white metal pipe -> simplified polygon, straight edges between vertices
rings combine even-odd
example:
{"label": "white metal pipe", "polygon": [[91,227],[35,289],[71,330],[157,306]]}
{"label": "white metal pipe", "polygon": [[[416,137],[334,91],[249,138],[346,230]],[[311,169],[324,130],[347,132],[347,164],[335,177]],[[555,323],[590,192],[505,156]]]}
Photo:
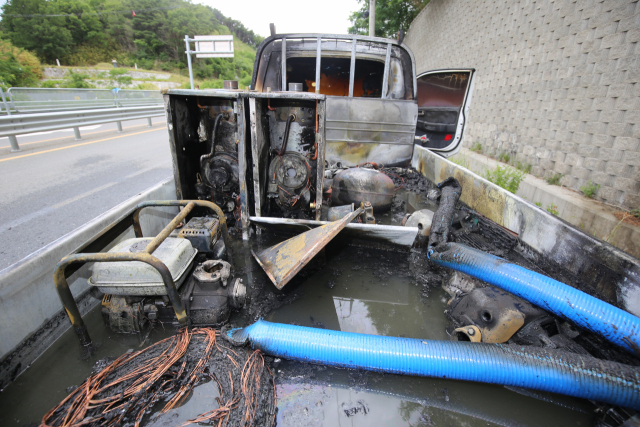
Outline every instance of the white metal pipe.
{"label": "white metal pipe", "polygon": [[369,0],[369,36],[371,37],[375,37],[375,0]]}

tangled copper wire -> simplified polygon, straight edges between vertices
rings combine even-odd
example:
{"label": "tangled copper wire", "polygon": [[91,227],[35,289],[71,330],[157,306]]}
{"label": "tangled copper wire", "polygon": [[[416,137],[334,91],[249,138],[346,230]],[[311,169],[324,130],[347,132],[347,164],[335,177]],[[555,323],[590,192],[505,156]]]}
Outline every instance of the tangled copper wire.
{"label": "tangled copper wire", "polygon": [[[265,408],[258,408],[256,396],[260,394],[265,367],[271,380],[273,400],[273,415],[272,426],[275,421],[275,384],[271,373],[260,351],[251,351],[241,370],[239,362],[243,359],[235,350],[218,343],[219,331],[210,328],[184,329],[174,336],[158,342],[141,351],[126,353],[98,373],[91,376],[80,386],[43,417],[41,427],[82,426],[88,425],[117,426],[126,421],[136,420],[134,425],[138,427],[152,406],[167,396],[171,397],[156,416],[164,413],[182,404],[196,385],[204,378],[209,378],[217,383],[219,391],[218,408],[203,413],[181,425],[217,422],[218,426],[226,426],[234,410],[244,407],[241,426],[253,426],[258,411]],[[230,369],[227,373],[231,390],[228,396],[224,396],[224,388],[216,376],[224,373],[206,372],[214,349],[225,353],[230,362],[240,373],[239,389],[235,383]],[[194,357],[186,353],[193,338],[204,340],[205,351],[197,354],[198,359],[193,368],[188,368],[187,360]],[[149,355],[154,349],[165,347],[159,354],[145,360],[143,356]],[[123,368],[126,374],[112,378]],[[135,369],[126,371],[128,363]]]}

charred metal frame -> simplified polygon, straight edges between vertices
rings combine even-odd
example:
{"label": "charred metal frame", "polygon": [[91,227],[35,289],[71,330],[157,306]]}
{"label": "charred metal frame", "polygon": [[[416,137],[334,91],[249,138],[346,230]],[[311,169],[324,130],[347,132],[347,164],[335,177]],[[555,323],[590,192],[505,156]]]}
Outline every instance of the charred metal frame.
{"label": "charred metal frame", "polygon": [[[394,45],[402,48],[410,55],[413,72],[413,93],[415,97],[417,93],[417,83],[415,69],[415,59],[410,49],[405,45],[394,40],[383,38],[355,35],[317,34],[293,34],[286,34],[276,35],[266,38],[257,49],[257,57],[259,58],[264,47],[270,43],[277,40],[281,40],[281,75],[282,81],[281,85],[282,91],[287,91],[286,84],[286,49],[287,39],[305,40],[306,39],[315,39],[317,43],[316,58],[316,93],[319,93],[320,85],[320,67],[322,54],[321,43],[324,40],[351,40],[352,44],[350,70],[349,97],[353,97],[354,78],[355,74],[356,48],[358,42],[373,42],[387,45],[386,53],[382,93],[381,99],[387,99],[387,92],[388,76],[390,68],[390,64],[391,50]],[[258,65],[260,61],[255,61],[252,79],[252,88],[255,88],[257,77]]]}
{"label": "charred metal frame", "polygon": [[[108,262],[131,261],[143,262],[155,268],[160,275],[167,290],[167,295],[173,305],[176,316],[181,326],[188,325],[188,319],[169,269],[160,259],[156,258],[152,254],[179,224],[197,207],[206,208],[211,210],[218,215],[223,238],[230,262],[233,266],[233,255],[224,214],[220,208],[212,202],[197,200],[160,200],[140,203],[135,208],[115,222],[109,225],[78,250],[62,259],[56,266],[54,272],[54,284],[64,308],[83,347],[90,349],[92,344],[87,328],[83,321],[74,298],[69,288],[67,278],[83,264],[87,262]],[[151,240],[143,252],[136,253],[122,252],[91,252],[100,241],[104,243],[111,241],[129,226],[133,226],[136,237],[143,237],[139,219],[140,211],[148,207],[175,207],[185,206],[178,214],[158,235]],[[77,264],[72,268],[66,269],[73,264]]]}
{"label": "charred metal frame", "polygon": [[247,180],[246,176],[247,164],[247,124],[245,118],[246,107],[245,103],[246,97],[246,91],[220,89],[210,90],[196,90],[174,89],[163,91],[170,146],[173,164],[174,181],[178,198],[189,197],[186,193],[187,185],[183,176],[180,172],[180,164],[178,158],[178,148],[175,142],[179,140],[177,136],[178,129],[174,115],[175,110],[172,99],[178,96],[195,96],[203,99],[210,98],[218,100],[229,100],[233,102],[233,110],[236,115],[238,136],[237,148],[239,175],[239,184],[242,227],[242,236],[244,241],[249,239],[249,199],[247,191]]}
{"label": "charred metal frame", "polygon": [[[326,96],[307,92],[251,92],[245,95],[249,98],[251,149],[251,153],[253,161],[253,183],[255,216],[262,217],[262,195],[265,182],[261,181],[261,173],[268,165],[260,163],[264,158],[264,150],[268,145],[268,141],[264,140],[261,123],[262,105],[261,101],[273,99],[297,101],[317,101],[316,113],[318,120],[318,130],[316,136],[316,142],[318,146],[317,152],[316,197],[315,201],[316,211],[315,215],[316,220],[320,220],[322,201],[322,189],[324,178],[325,151],[326,145],[325,134]],[[242,174],[239,179],[244,180]]]}

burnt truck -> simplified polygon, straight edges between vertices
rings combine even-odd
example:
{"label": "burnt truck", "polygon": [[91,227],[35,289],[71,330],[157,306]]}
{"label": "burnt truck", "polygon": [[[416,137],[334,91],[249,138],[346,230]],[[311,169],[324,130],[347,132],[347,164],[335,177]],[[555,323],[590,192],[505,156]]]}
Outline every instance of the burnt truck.
{"label": "burnt truck", "polygon": [[[619,426],[640,410],[640,303],[640,261],[444,159],[460,150],[473,90],[474,69],[433,70],[417,75],[412,52],[400,41],[352,35],[290,34],[270,36],[258,47],[251,87],[208,90],[165,90],[164,94],[177,200],[143,202],[57,264],[54,283],[84,350],[94,352],[92,340],[66,280],[83,263],[94,263],[89,283],[101,300],[100,309],[106,329],[135,335],[161,325],[222,327],[224,338],[238,345],[248,343],[274,357],[276,367],[284,359],[365,370],[442,378],[436,387],[458,391],[454,378],[502,385],[527,398],[518,404],[530,409],[529,420],[538,425],[565,425],[576,420]],[[506,415],[500,399],[477,406],[462,388],[455,405],[424,397],[431,385],[396,382],[382,376],[374,383],[357,383],[370,396],[389,395],[467,417],[497,425],[529,425],[523,419]],[[340,387],[351,389],[351,380],[309,377],[308,368],[290,365],[290,376],[278,376],[273,385],[285,399],[272,419],[287,426],[300,423],[298,392],[313,400]],[[157,236],[144,237],[139,218],[141,210],[160,206],[181,209]],[[349,417],[377,411],[363,400],[340,408]],[[133,227],[136,237],[108,246],[128,227]],[[328,415],[334,406],[312,405],[320,418]],[[343,274],[339,266],[346,258],[355,274]],[[323,323],[316,319],[328,310],[331,314]],[[567,400],[554,392],[588,400]],[[290,312],[300,299],[302,313]],[[423,318],[432,304],[435,312]],[[486,393],[502,394],[487,386]]]}

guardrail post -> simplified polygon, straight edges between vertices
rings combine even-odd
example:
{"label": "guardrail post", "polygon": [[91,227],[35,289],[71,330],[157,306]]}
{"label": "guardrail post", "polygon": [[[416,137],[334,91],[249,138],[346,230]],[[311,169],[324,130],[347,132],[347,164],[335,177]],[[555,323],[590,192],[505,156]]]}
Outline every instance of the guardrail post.
{"label": "guardrail post", "polygon": [[122,123],[119,121],[116,122],[117,126],[118,131],[117,129],[118,134],[123,132]]}
{"label": "guardrail post", "polygon": [[149,118],[147,118],[148,124],[147,128],[148,127],[152,127],[152,120],[149,116]]}
{"label": "guardrail post", "polygon": [[[1,87],[0,89],[0,93],[7,115],[10,116],[11,114],[10,108],[6,101],[5,94]],[[14,135],[14,139],[15,141],[15,137]],[[16,145],[17,147],[17,143],[16,141]],[[19,151],[19,148],[18,149]]]}
{"label": "guardrail post", "polygon": [[79,127],[74,127],[73,130],[74,130],[75,140],[81,140],[82,138],[79,129]]}
{"label": "guardrail post", "polygon": [[17,139],[15,135],[9,135],[9,139],[11,147],[11,151],[14,152],[16,152],[21,151],[21,150],[18,144]]}

